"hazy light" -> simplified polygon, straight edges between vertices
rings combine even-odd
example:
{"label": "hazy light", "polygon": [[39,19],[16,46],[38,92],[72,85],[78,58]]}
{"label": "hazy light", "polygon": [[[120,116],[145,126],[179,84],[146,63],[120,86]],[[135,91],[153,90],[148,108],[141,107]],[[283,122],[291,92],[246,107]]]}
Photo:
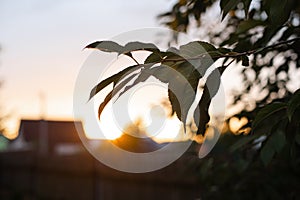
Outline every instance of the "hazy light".
{"label": "hazy light", "polygon": [[245,117],[243,117],[240,119],[236,117],[232,117],[229,122],[229,126],[231,131],[235,134],[239,134],[240,133],[239,131],[242,127],[248,123],[248,119]]}

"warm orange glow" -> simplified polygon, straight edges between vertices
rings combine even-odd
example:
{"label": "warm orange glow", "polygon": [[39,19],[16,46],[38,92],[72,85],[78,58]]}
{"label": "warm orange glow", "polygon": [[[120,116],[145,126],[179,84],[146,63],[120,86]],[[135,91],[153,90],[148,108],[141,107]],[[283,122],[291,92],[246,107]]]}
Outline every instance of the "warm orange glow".
{"label": "warm orange glow", "polygon": [[[100,127],[102,128],[100,129],[104,130],[104,134],[106,139],[110,140],[114,140],[120,137],[121,137],[122,133],[122,132],[119,131],[111,132],[111,129],[107,129],[107,127],[106,129],[107,125],[104,125]],[[115,126],[112,124],[110,124],[110,127]]]}
{"label": "warm orange glow", "polygon": [[159,142],[165,142],[179,139],[180,140],[185,138],[180,138],[181,136],[183,137],[181,133],[180,134],[182,124],[181,123],[176,117],[172,117],[167,119],[164,126],[161,131],[159,131],[157,135],[155,135],[153,139]]}
{"label": "warm orange glow", "polygon": [[204,136],[202,135],[195,135],[192,139],[198,143],[200,144],[204,142]]}
{"label": "warm orange glow", "polygon": [[[122,134],[122,125],[118,125],[116,121],[114,119],[111,113],[111,104],[109,104],[107,108],[105,108],[101,116],[101,120],[98,120],[98,125],[94,126],[91,126],[89,122],[90,121],[94,120],[95,119],[86,118],[83,124],[85,131],[85,135],[90,139],[104,139],[113,140],[121,136]],[[100,130],[102,134],[99,134]],[[95,116],[89,116],[92,117],[97,117]]]}
{"label": "warm orange glow", "polygon": [[11,140],[15,139],[18,135],[18,133],[16,132],[10,132],[8,133],[3,133],[3,135],[7,138]]}
{"label": "warm orange glow", "polygon": [[11,120],[6,120],[4,124],[5,126],[6,131],[3,134],[5,137],[11,140],[15,139],[18,135],[18,128],[19,124],[17,120],[15,120],[9,119]]}
{"label": "warm orange glow", "polygon": [[[123,98],[119,98],[114,104],[119,110],[114,110],[112,102],[107,105],[101,114],[101,119],[98,123],[98,127],[87,127],[89,123],[86,123],[86,134],[88,138],[95,139],[105,139],[99,137],[99,128],[102,132],[106,139],[114,140],[120,137],[126,128],[128,126],[140,120],[143,121],[143,127],[148,136],[152,138],[158,142],[171,141],[178,137],[178,134],[181,129],[182,123],[175,117],[169,118],[168,109],[162,105],[157,103],[161,102],[167,95],[167,90],[166,85],[151,77],[147,82],[138,85],[123,95]],[[98,107],[102,102],[105,96],[112,88],[108,88],[108,91],[103,91],[96,96],[94,104],[95,116],[86,116],[89,117],[97,117]],[[112,66],[110,70],[118,71],[120,67],[128,64],[120,58],[110,66]],[[92,121],[93,119],[84,118],[86,122]],[[154,127],[156,123],[158,127]]]}
{"label": "warm orange glow", "polygon": [[236,118],[238,117],[234,117],[230,119],[229,122],[229,127],[231,131],[235,134],[239,134],[241,133],[240,129],[245,125],[248,123],[248,119],[246,117],[242,117],[241,119]]}
{"label": "warm orange glow", "polygon": [[229,130],[229,124],[227,122],[223,122],[222,126],[221,127],[221,133],[223,134],[228,132]]}

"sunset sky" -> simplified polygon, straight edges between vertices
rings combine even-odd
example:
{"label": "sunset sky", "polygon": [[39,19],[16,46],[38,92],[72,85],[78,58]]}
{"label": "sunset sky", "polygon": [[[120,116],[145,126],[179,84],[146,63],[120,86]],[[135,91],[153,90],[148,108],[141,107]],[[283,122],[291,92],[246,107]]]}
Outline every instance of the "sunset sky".
{"label": "sunset sky", "polygon": [[133,0],[129,1],[117,0],[104,1],[92,0],[83,1],[79,0],[64,0],[60,1],[44,0],[31,0],[21,1],[1,0],[0,5],[0,44],[1,48],[0,57],[0,78],[4,83],[1,89],[1,100],[2,110],[9,112],[14,122],[22,118],[39,118],[42,114],[51,119],[62,118],[72,118],[72,98],[74,86],[78,71],[91,51],[81,51],[86,45],[96,40],[108,39],[123,32],[141,28],[159,26],[156,16],[163,11],[167,10],[173,3],[168,0],[159,1],[147,0]]}
{"label": "sunset sky", "polygon": [[97,40],[106,40],[125,32],[150,27],[161,27],[156,17],[159,14],[170,9],[174,2],[170,0],[133,0],[129,1],[117,0],[104,1],[94,0],[83,1],[79,0],[62,0],[58,1],[44,0],[27,0],[23,1],[3,0],[0,3],[0,44],[1,48],[0,57],[0,77],[3,82],[2,88],[0,89],[2,110],[10,115],[10,120],[7,124],[12,132],[16,132],[19,120],[23,118],[39,119],[43,117],[47,119],[72,119],[73,92],[76,79],[80,69],[90,54],[91,50],[82,50],[86,45]]}

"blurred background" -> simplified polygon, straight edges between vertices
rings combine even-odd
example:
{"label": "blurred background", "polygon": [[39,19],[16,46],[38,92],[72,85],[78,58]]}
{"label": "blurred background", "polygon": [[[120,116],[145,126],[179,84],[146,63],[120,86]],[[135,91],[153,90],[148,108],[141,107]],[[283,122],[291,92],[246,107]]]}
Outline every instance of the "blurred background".
{"label": "blurred background", "polygon": [[[299,41],[268,52],[260,52],[257,57],[249,56],[251,67],[244,69],[239,61],[227,68],[223,76],[226,99],[226,115],[228,119],[221,125],[222,135],[217,145],[208,156],[200,160],[198,152],[204,137],[200,136],[191,141],[186,138],[177,138],[175,142],[179,145],[191,144],[185,153],[177,160],[165,168],[152,172],[136,174],[117,171],[101,163],[90,154],[82,144],[82,140],[86,140],[94,151],[109,153],[112,144],[130,152],[145,153],[161,149],[173,140],[156,140],[152,138],[137,139],[127,134],[123,134],[111,141],[86,137],[82,123],[73,117],[73,91],[78,72],[92,51],[82,49],[93,41],[109,39],[118,34],[136,29],[165,26],[174,30],[185,32],[192,38],[208,41],[216,45],[229,47],[238,52],[242,52],[300,36],[299,3],[295,0],[284,1],[285,7],[267,0],[237,1],[226,7],[228,1],[177,0],[133,0],[129,1],[113,0],[109,1],[95,0],[80,1],[80,0],[43,1],[33,0],[20,1],[10,0],[0,0],[0,81],[0,131],[0,199],[173,199],[298,199],[300,195],[300,158],[299,100],[292,95],[300,86],[299,55]],[[286,115],[286,107],[263,117],[257,134],[253,134],[250,127],[256,115],[262,107],[274,102],[287,103],[294,105],[295,114],[288,119]],[[138,135],[146,135],[143,119],[139,119],[124,127],[123,133],[132,132]],[[247,2],[249,11],[246,23],[244,10]],[[162,100],[161,104],[167,109],[171,107]],[[170,41],[176,41],[176,35],[170,35]],[[164,151],[162,157],[174,152]],[[146,163],[137,163],[142,166],[151,163],[151,159]],[[174,131],[172,124],[166,132]],[[175,129],[182,133],[182,126]],[[193,132],[192,124],[187,130]],[[274,8],[270,14],[269,7]],[[223,10],[221,14],[220,4]]]}

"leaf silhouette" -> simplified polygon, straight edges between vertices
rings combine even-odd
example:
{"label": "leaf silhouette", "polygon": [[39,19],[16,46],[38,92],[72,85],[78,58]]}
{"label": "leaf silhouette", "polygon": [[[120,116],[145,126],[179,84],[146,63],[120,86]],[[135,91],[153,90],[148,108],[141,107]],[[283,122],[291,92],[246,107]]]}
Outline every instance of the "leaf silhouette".
{"label": "leaf silhouette", "polygon": [[[181,80],[175,79],[171,77],[169,85],[169,89],[171,89],[177,98],[173,98],[171,99],[169,98],[170,102],[176,102],[176,99],[179,102],[171,106],[173,111],[175,110],[177,114],[178,119],[182,121],[184,125],[184,131],[186,127],[188,113],[191,107],[191,106],[195,100],[198,88],[199,79],[202,77],[200,73],[198,71],[190,62],[186,61],[172,66],[172,68],[178,72],[182,77],[177,77],[184,80]],[[172,97],[172,95],[170,96],[169,94],[169,97]]]}
{"label": "leaf silhouette", "polygon": [[[231,52],[231,50],[223,48],[217,49],[209,43],[200,41],[196,41],[183,45],[178,49],[171,47],[166,52],[160,51],[153,43],[135,42],[131,42],[123,46],[111,41],[99,41],[89,45],[85,48],[92,48],[107,52],[114,52],[126,55],[130,57],[137,62],[133,57],[132,52],[142,50],[152,52],[145,60],[143,64],[138,64],[127,68],[98,83],[91,91],[89,99],[93,98],[96,94],[108,85],[113,84],[113,90],[108,94],[100,105],[98,111],[99,120],[104,108],[115,95],[118,95],[116,100],[126,92],[139,83],[146,81],[151,75],[164,83],[168,84],[168,96],[172,109],[172,115],[176,114],[178,118],[184,125],[184,129],[186,128],[187,118],[191,106],[195,100],[198,89],[198,85],[199,81],[213,63],[223,55]],[[220,76],[224,69],[219,68],[214,70],[208,77],[205,84],[202,96],[194,113],[194,120],[199,122],[197,134],[204,134],[206,126],[210,119],[208,111],[212,99],[216,94],[219,88],[220,82]],[[243,57],[243,64],[248,65],[248,57]],[[153,65],[161,63],[160,67]]]}
{"label": "leaf silhouette", "polygon": [[171,115],[174,115],[176,113],[179,120],[181,117],[181,110],[179,101],[176,96],[172,91],[172,90],[168,88],[168,97],[171,104]]}
{"label": "leaf silhouette", "polygon": [[[121,83],[117,83],[116,85],[113,89],[113,91],[112,98],[122,90],[133,78],[139,74],[140,73],[134,73],[136,74],[132,74],[128,77],[119,81]],[[122,95],[120,94],[119,94],[115,101],[117,101],[117,99]]]}
{"label": "leaf silhouette", "polygon": [[287,114],[290,121],[292,120],[292,117],[298,106],[299,108],[300,104],[300,89],[296,90],[298,91],[295,91],[292,97],[288,103]]}
{"label": "leaf silhouette", "polygon": [[98,109],[98,115],[99,121],[103,110],[104,110],[105,107],[109,102],[126,84],[134,78],[137,74],[131,74],[131,75],[123,80],[120,80],[120,83],[117,83],[116,85],[110,93],[108,93],[104,100],[100,105]]}
{"label": "leaf silhouette", "polygon": [[[130,89],[139,83],[146,81],[152,74],[151,73],[149,70],[152,65],[153,67],[153,64],[144,64],[146,65],[141,65],[142,69],[143,68],[140,73],[138,73],[137,77],[132,84],[126,86],[122,92],[118,95],[117,99]],[[128,80],[127,84],[129,82]],[[123,88],[125,86],[124,84]]]}
{"label": "leaf silhouette", "polygon": [[111,41],[99,41],[92,43],[86,46],[85,48],[90,48],[97,49],[104,52],[115,52],[119,54],[120,54],[124,51],[124,47],[115,42]]}
{"label": "leaf silhouette", "polygon": [[193,68],[188,68],[192,66],[188,62],[187,64],[181,63],[180,66],[175,66],[172,68],[168,66],[164,65],[157,67],[153,68],[151,74],[158,79],[163,82],[168,84],[168,95],[172,108],[172,113],[176,112],[178,119],[183,122],[185,128],[188,113],[193,102],[194,102],[196,95],[199,78],[201,76],[196,76],[195,69]]}
{"label": "leaf silhouette", "polygon": [[150,71],[151,75],[158,79],[159,80],[164,83],[169,83],[170,77],[171,75],[171,77],[175,77],[176,74],[174,72],[176,71],[169,69],[171,68],[165,65],[161,65],[161,66],[154,67],[150,69]]}
{"label": "leaf silhouette", "polygon": [[222,20],[224,20],[225,16],[239,4],[237,3],[241,3],[240,2],[239,0],[221,0],[220,2],[220,6],[222,10],[223,14],[222,15]]}
{"label": "leaf silhouette", "polygon": [[197,69],[202,76],[206,73],[207,69],[215,62],[222,53],[218,50],[212,45],[206,42],[199,41],[195,41],[181,46],[179,50],[182,57],[188,60],[188,62],[192,65],[194,69]]}
{"label": "leaf silhouette", "polygon": [[278,115],[278,112],[286,109],[287,107],[286,103],[278,102],[274,102],[276,103],[272,103],[265,106],[258,112],[252,124],[252,130],[256,129],[262,122],[270,117],[274,116],[276,119],[277,120],[273,119],[274,120],[273,122],[277,121],[283,117],[282,115]]}
{"label": "leaf silhouette", "polygon": [[141,68],[141,65],[134,65],[129,67],[128,67],[125,69],[116,74],[112,75],[114,76],[108,77],[108,78],[104,80],[99,83],[91,90],[89,100],[92,98],[99,92],[104,88],[110,84],[112,83],[116,84],[120,79],[121,78],[127,74],[131,73],[140,68]]}
{"label": "leaf silhouette", "polygon": [[115,83],[113,82],[118,79],[119,75],[117,74],[114,75],[102,81],[95,86],[94,87],[91,91],[90,93],[89,100],[91,99],[99,92],[107,86],[111,84],[111,83]]}
{"label": "leaf silhouette", "polygon": [[135,41],[137,42],[130,42],[128,43],[124,46],[118,44],[118,43],[111,41],[97,41],[86,46],[85,48],[88,48],[97,49],[104,52],[114,52],[119,54],[123,54],[132,57],[132,56],[131,52],[136,51],[143,50],[153,52],[160,52],[160,51],[154,44],[150,43],[146,43]]}
{"label": "leaf silhouette", "polygon": [[218,69],[214,69],[208,77],[204,86],[204,88],[203,93],[196,109],[194,113],[194,118],[196,122],[198,125],[197,135],[201,134],[202,135],[204,134],[208,123],[210,120],[209,111],[209,107],[211,103],[212,98],[215,96],[218,91],[220,84],[220,77],[224,70],[221,68],[216,68]]}
{"label": "leaf silhouette", "polygon": [[218,50],[215,47],[209,43],[201,41],[195,41],[191,42],[181,46],[180,47],[179,51],[181,56],[182,56],[185,58],[192,58],[201,55],[209,55],[209,52],[214,52]]}
{"label": "leaf silhouette", "polygon": [[154,44],[150,43],[146,43],[135,41],[137,42],[130,42],[125,45],[123,49],[123,54],[135,51],[143,50],[153,52],[160,52],[160,51]]}
{"label": "leaf silhouette", "polygon": [[163,60],[163,56],[164,56],[163,52],[154,52],[152,53],[146,58],[144,62],[145,64],[154,63],[159,63]]}
{"label": "leaf silhouette", "polygon": [[100,117],[102,112],[106,106],[112,98],[113,91],[111,91],[105,98],[104,100],[100,105],[98,109],[98,118],[100,121]]}
{"label": "leaf silhouette", "polygon": [[184,124],[184,130],[185,128],[187,123],[187,119],[188,113],[191,107],[191,106],[195,100],[198,89],[198,86],[199,80],[201,77],[200,73],[196,70],[193,70],[189,75],[187,79],[187,81],[184,88],[183,93],[181,97],[182,99],[182,103],[180,99],[179,102],[181,102],[181,105],[183,112],[181,113],[182,117],[182,121]]}
{"label": "leaf silhouette", "polygon": [[245,56],[241,56],[242,64],[242,66],[248,67],[249,65],[249,60],[248,56],[244,55]]}
{"label": "leaf silhouette", "polygon": [[[117,97],[115,101],[123,94],[135,85],[148,79],[151,74],[141,73],[142,72],[139,73],[131,74],[132,72],[137,70],[138,69],[143,68],[144,70],[149,68],[154,64],[150,64],[144,65],[143,64],[139,65],[131,66],[129,70],[127,70],[128,68],[127,68],[119,73],[120,77],[117,77],[114,82],[114,87],[112,91],[106,96],[104,100],[100,105],[98,111],[98,115],[99,119],[104,108],[112,98],[116,95],[124,88],[124,89]],[[134,83],[128,86],[125,86],[136,76],[138,76]],[[95,88],[100,84],[100,86],[102,82],[101,81]],[[114,75],[108,78],[109,79],[116,75]],[[129,72],[131,69],[132,70],[133,71]],[[129,73],[130,75],[126,77]]]}

